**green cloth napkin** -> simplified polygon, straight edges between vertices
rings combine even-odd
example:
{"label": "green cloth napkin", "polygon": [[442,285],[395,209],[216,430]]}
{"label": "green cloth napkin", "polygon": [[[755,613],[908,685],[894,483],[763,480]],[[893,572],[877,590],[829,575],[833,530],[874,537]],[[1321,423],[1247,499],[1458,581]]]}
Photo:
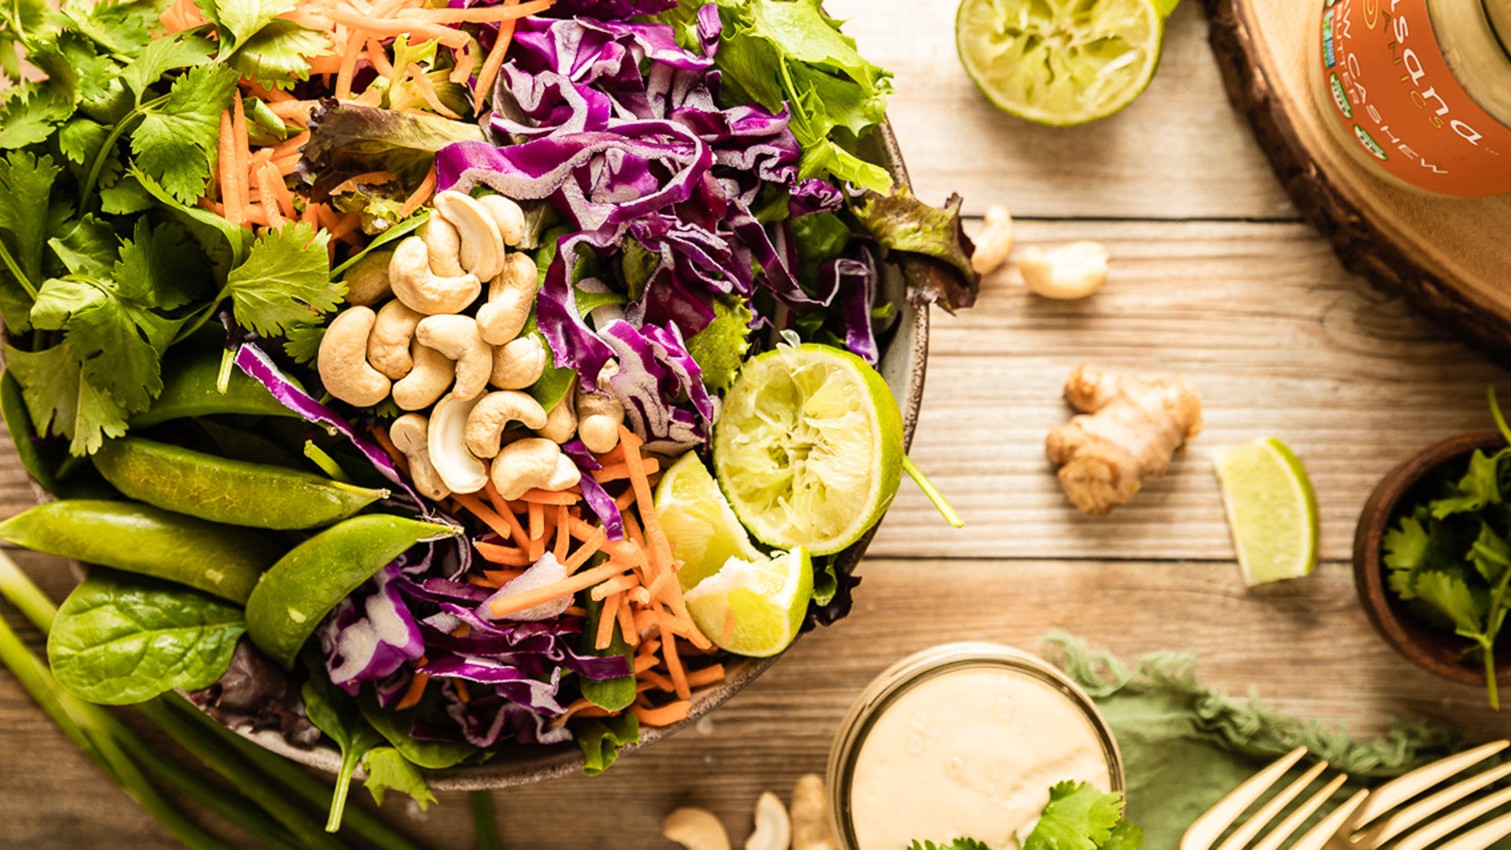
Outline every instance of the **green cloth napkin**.
{"label": "green cloth napkin", "polygon": [[[1158,653],[1141,658],[1131,666],[1104,652],[1091,650],[1080,638],[1056,633],[1045,640],[1055,648],[1050,657],[1095,699],[1115,734],[1126,767],[1128,817],[1145,831],[1148,850],[1175,848],[1186,828],[1226,793],[1265,764],[1300,745],[1369,786],[1457,750],[1460,742],[1454,734],[1426,723],[1398,720],[1390,734],[1375,740],[1354,740],[1343,726],[1304,719],[1265,707],[1254,693],[1242,702],[1203,685],[1196,676],[1194,654]],[[1349,785],[1334,798],[1340,803],[1360,785]],[[1511,848],[1511,840],[1494,846]]]}

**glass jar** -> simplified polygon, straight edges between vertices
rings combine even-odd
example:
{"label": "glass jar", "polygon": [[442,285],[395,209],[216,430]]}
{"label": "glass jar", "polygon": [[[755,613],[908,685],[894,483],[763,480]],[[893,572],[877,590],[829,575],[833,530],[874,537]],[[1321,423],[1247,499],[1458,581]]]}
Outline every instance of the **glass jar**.
{"label": "glass jar", "polygon": [[[838,732],[828,761],[827,784],[833,829],[842,850],[873,850],[920,840],[947,841],[962,835],[1005,847],[1001,832],[1026,828],[1043,808],[1050,785],[1069,779],[1090,782],[1103,790],[1124,791],[1123,765],[1115,739],[1093,701],[1061,671],[1032,654],[989,642],[943,644],[903,659],[874,679],[852,706]],[[992,829],[962,820],[950,807],[966,811],[965,820],[986,813]],[[933,705],[918,698],[949,698]]]}
{"label": "glass jar", "polygon": [[1433,194],[1462,198],[1485,197],[1511,191],[1511,0],[1324,0],[1317,52],[1309,63],[1311,87],[1323,122],[1338,143],[1371,172],[1395,184]]}

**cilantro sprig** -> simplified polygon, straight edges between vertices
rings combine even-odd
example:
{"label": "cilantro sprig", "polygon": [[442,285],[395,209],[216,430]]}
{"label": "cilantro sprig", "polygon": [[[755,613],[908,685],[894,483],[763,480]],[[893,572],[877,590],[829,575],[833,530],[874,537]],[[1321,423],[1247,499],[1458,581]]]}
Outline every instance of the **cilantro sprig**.
{"label": "cilantro sprig", "polygon": [[[1064,781],[1050,788],[1050,799],[1029,835],[1020,842],[1021,850],[1138,850],[1145,844],[1141,829],[1124,818],[1124,802],[1121,793],[1103,792],[1084,782]],[[960,837],[944,845],[929,841],[914,841],[907,850],[994,850],[976,839]]]}
{"label": "cilantro sprig", "polygon": [[1383,540],[1389,588],[1427,621],[1451,629],[1469,642],[1464,653],[1478,655],[1485,671],[1488,699],[1492,708],[1499,709],[1495,648],[1511,603],[1511,486],[1511,431],[1501,411],[1493,385],[1486,390],[1491,413],[1508,446],[1490,455],[1476,449],[1462,473],[1428,488],[1434,497],[1407,506]]}

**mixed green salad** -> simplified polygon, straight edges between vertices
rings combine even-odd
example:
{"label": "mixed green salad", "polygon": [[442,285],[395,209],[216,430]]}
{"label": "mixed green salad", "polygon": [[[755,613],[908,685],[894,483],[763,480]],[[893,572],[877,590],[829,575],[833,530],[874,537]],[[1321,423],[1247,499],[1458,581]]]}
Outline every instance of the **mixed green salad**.
{"label": "mixed green salad", "polygon": [[479,762],[509,748],[577,743],[594,774],[646,725],[673,725],[691,713],[696,692],[723,680],[725,656],[780,653],[803,628],[844,616],[854,579],[834,565],[885,513],[907,464],[898,405],[875,368],[899,324],[898,304],[882,292],[883,266],[897,266],[913,305],[970,306],[977,286],[957,209],[924,206],[874,157],[891,78],[861,55],[814,0],[450,0],[139,0],[27,2],[0,10],[0,310],[7,338],[0,404],[25,467],[55,499],[0,524],[0,539],[98,565],[60,608],[48,642],[52,674],[77,699],[138,704],[178,688],[234,728],[275,729],[306,746],[328,736],[344,753],[332,827],[353,773],[425,798],[422,770]]}

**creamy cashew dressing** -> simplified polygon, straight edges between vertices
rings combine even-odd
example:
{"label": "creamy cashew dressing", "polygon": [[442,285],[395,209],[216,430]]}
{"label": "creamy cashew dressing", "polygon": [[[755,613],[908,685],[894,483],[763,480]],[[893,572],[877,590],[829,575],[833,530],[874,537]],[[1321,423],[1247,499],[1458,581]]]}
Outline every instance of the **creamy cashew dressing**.
{"label": "creamy cashew dressing", "polygon": [[861,743],[850,785],[849,810],[859,850],[904,850],[912,840],[948,841],[961,836],[974,838],[997,850],[1018,848],[1017,837],[1025,836],[1048,801],[1048,788],[1064,780],[1084,781],[1103,791],[1110,790],[1112,769],[1096,727],[1078,703],[1034,675],[996,665],[957,668],[924,679],[898,696],[875,721]]}

